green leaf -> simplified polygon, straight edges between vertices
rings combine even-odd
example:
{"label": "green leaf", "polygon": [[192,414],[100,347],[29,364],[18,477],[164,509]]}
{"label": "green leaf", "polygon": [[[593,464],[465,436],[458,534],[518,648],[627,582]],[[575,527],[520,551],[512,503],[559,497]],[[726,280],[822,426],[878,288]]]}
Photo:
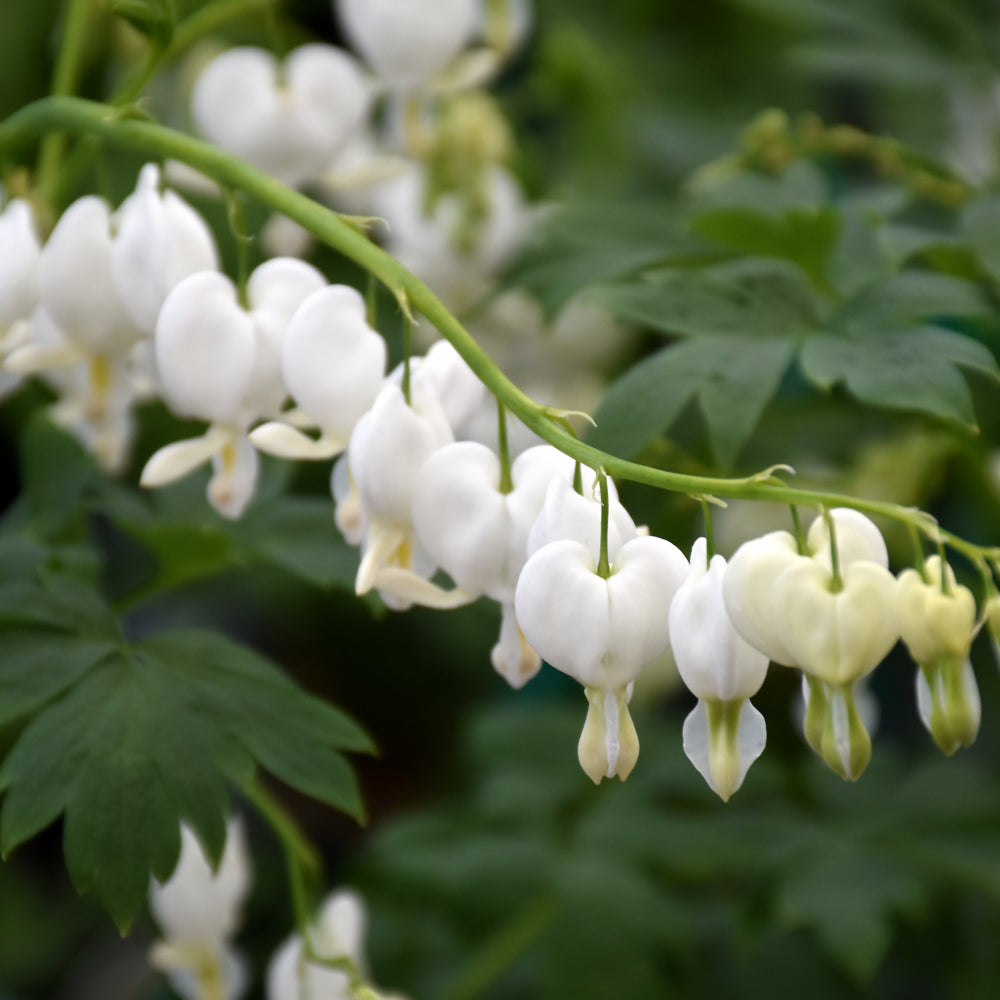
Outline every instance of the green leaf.
{"label": "green leaf", "polygon": [[96,893],[121,928],[126,928],[145,899],[150,873],[162,880],[168,877],[178,857],[180,822],[189,822],[214,859],[221,855],[229,806],[226,781],[245,783],[252,778],[254,761],[292,786],[356,817],[362,808],[356,783],[340,749],[371,749],[369,737],[342,712],[310,696],[266,660],[218,635],[195,632],[170,633],[114,650],[88,642],[71,649],[69,637],[40,639],[33,651],[29,635],[22,631],[14,671],[25,669],[25,661],[43,655],[42,643],[62,642],[74,661],[27,693],[33,699],[53,697],[82,675],[80,680],[29,724],[0,768],[0,790],[6,790],[0,817],[0,849],[6,854],[65,812],[65,855],[77,889]]}
{"label": "green leaf", "polygon": [[166,0],[107,0],[109,10],[114,14],[126,20],[141,33],[145,35],[159,47],[164,48],[168,45],[173,35],[174,26],[173,3]]}
{"label": "green leaf", "polygon": [[785,259],[797,265],[822,289],[830,288],[826,267],[840,230],[840,217],[835,209],[823,206],[814,208],[791,208],[777,217],[750,207],[727,207],[701,212],[693,216],[690,221],[692,231],[723,246],[744,254]]}
{"label": "green leaf", "polygon": [[82,512],[87,495],[99,478],[99,473],[91,456],[65,431],[55,426],[43,411],[37,411],[27,423],[21,435],[20,452],[22,487],[32,528],[44,537],[52,537],[60,532],[70,520]]}
{"label": "green leaf", "polygon": [[961,216],[962,231],[979,260],[995,281],[1000,281],[1000,196],[994,195],[989,197],[971,202],[965,206]]}
{"label": "green leaf", "polygon": [[109,640],[84,638],[36,629],[21,628],[2,631],[0,635],[0,725],[33,712],[72,685],[100,660],[114,652],[115,644]]}
{"label": "green leaf", "polygon": [[995,308],[981,288],[971,282],[947,275],[924,271],[906,271],[878,282],[866,288],[843,308],[834,321],[835,325],[845,330],[880,332],[885,330],[927,321],[945,321],[953,319],[973,319],[995,314]]}
{"label": "green leaf", "polygon": [[921,412],[975,428],[975,419],[970,392],[960,369],[970,369],[994,376],[998,371],[995,359],[983,345],[967,337],[941,328],[924,326],[851,335],[821,335],[810,338],[803,348],[800,360],[802,369],[807,378],[821,389],[828,390],[841,381],[861,401],[880,407]]}
{"label": "green leaf", "polygon": [[727,335],[749,338],[801,338],[822,327],[822,303],[798,270],[786,263],[758,258],[750,258],[694,272],[664,271],[649,275],[645,282],[612,285],[595,295],[595,300],[622,319],[679,336]]}
{"label": "green leaf", "polygon": [[507,278],[507,285],[522,287],[534,293],[541,303],[547,317],[552,317],[575,295],[587,287],[637,272],[651,265],[713,256],[711,248],[684,229],[677,210],[657,203],[634,206],[602,206],[569,208],[560,212],[547,224],[514,265]]}
{"label": "green leaf", "polygon": [[778,217],[791,210],[798,209],[814,210],[829,202],[829,186],[822,171],[808,160],[799,160],[792,163],[784,170],[777,173],[769,173],[746,169],[707,190],[699,197],[699,205],[714,208],[741,208]]}
{"label": "green leaf", "polygon": [[666,349],[639,363],[612,385],[598,409],[595,418],[597,425],[588,435],[588,443],[626,458],[635,454],[661,433],[666,431],[695,394],[706,421],[714,453],[721,465],[730,466],[752,433],[766,405],[777,390],[794,353],[794,342],[788,339],[742,340],[735,337],[706,335]]}
{"label": "green leaf", "polygon": [[815,928],[822,944],[835,960],[859,983],[869,980],[892,943],[893,920],[897,913],[909,912],[922,905],[926,890],[915,873],[887,854],[859,853],[853,845],[830,843],[829,837],[819,834],[824,841],[821,850],[815,849],[797,866],[790,857],[791,874],[782,882],[777,899],[778,918],[786,927],[811,926]]}

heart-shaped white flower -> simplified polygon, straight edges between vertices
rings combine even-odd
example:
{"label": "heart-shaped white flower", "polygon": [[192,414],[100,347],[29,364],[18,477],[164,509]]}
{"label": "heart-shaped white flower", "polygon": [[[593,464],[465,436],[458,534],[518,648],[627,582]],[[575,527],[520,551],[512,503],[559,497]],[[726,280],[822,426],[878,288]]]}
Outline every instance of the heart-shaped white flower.
{"label": "heart-shaped white flower", "polygon": [[296,48],[280,67],[274,56],[262,49],[241,46],[224,52],[209,64],[196,82],[192,95],[192,116],[199,131],[208,139],[293,187],[319,178],[340,146],[364,120],[370,106],[371,88],[358,64],[348,53],[329,45],[311,44]]}

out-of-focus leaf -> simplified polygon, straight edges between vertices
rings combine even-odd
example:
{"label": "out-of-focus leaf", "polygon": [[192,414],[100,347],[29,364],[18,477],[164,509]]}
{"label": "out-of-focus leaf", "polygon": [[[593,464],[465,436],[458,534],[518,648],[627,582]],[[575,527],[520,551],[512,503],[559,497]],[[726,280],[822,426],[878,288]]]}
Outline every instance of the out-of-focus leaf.
{"label": "out-of-focus leaf", "polygon": [[[130,647],[80,643],[72,662],[29,694],[32,699],[48,698],[83,674],[64,696],[34,717],[0,768],[0,790],[6,791],[0,816],[0,848],[5,854],[66,812],[65,851],[68,868],[79,891],[94,891],[119,925],[126,929],[144,900],[150,873],[163,880],[169,876],[178,856],[180,822],[189,822],[215,860],[221,855],[229,806],[226,782],[246,783],[253,775],[253,761],[294,787],[356,817],[362,809],[355,777],[339,751],[371,749],[370,741],[357,725],[337,709],[308,695],[270,663],[217,634],[181,632],[157,636]],[[23,630],[18,655],[21,662],[34,654]]]}
{"label": "out-of-focus leaf", "polygon": [[166,0],[106,0],[109,10],[129,22],[136,30],[145,35],[158,46],[162,48],[167,46],[172,38],[174,27],[173,9],[174,5]]}
{"label": "out-of-focus leaf", "polygon": [[808,379],[826,391],[841,382],[860,400],[874,406],[915,411],[974,427],[975,419],[970,392],[960,369],[972,369],[995,377],[998,372],[996,361],[983,345],[969,338],[945,329],[923,326],[843,336],[823,335],[810,338],[801,352],[801,367]]}
{"label": "out-of-focus leaf", "polygon": [[981,263],[995,280],[1000,281],[1000,195],[971,201],[963,210],[961,220],[963,233]]}
{"label": "out-of-focus leaf", "polygon": [[758,209],[747,207],[724,207],[698,213],[692,217],[690,224],[693,231],[706,238],[743,254],[787,260],[797,265],[821,288],[829,288],[826,266],[840,229],[840,215],[831,207],[791,208],[777,216],[766,214]]}
{"label": "out-of-focus leaf", "polygon": [[599,303],[622,319],[677,336],[728,335],[750,339],[781,338],[801,339],[811,332],[823,329],[822,315],[823,303],[798,270],[787,263],[759,258],[750,258],[694,272],[670,270],[651,273],[646,281],[610,285],[594,297]]}
{"label": "out-of-focus leaf", "polygon": [[631,457],[661,433],[665,433],[691,399],[696,396],[707,425],[714,453],[722,466],[730,466],[753,431],[765,406],[776,392],[796,348],[791,339],[745,340],[736,337],[705,335],[665,349],[636,365],[610,387],[595,415],[596,425],[588,434],[588,442],[611,453]]}
{"label": "out-of-focus leaf", "polygon": [[[822,171],[812,162],[802,159],[794,162],[778,173],[773,173],[744,169],[699,193],[698,211],[741,208],[776,219],[791,211],[815,211],[829,203],[829,186]],[[704,174],[696,174],[696,187],[698,177]]]}
{"label": "out-of-focus leaf", "polygon": [[568,208],[555,215],[541,230],[512,268],[507,280],[508,285],[526,288],[537,296],[548,316],[553,316],[568,300],[587,287],[637,272],[652,265],[713,255],[711,247],[685,230],[676,208],[654,205],[636,206],[603,206]]}

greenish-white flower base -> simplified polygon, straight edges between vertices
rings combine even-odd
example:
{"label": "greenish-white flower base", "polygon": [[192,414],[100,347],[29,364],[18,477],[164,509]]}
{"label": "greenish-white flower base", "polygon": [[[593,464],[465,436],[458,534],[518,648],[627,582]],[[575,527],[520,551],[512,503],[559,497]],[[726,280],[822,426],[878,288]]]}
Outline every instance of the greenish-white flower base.
{"label": "greenish-white flower base", "polygon": [[763,715],[746,699],[727,701],[700,701],[685,720],[683,727],[683,746],[685,753],[712,789],[725,801],[740,788],[751,765],[762,753],[766,743],[766,725]]}
{"label": "greenish-white flower base", "polygon": [[612,692],[592,687],[586,687],[585,692],[588,702],[588,711],[578,746],[578,758],[583,769],[596,785],[604,778],[619,777],[624,781],[635,766],[639,752],[638,736],[628,708],[628,690],[624,687]]}
{"label": "greenish-white flower base", "polygon": [[870,761],[872,749],[871,739],[857,709],[853,681],[836,686],[806,675],[807,702],[804,723],[804,733],[811,748],[820,755],[830,768],[846,780],[856,781]]}
{"label": "greenish-white flower base", "polygon": [[973,670],[969,658],[951,658],[927,664],[920,664],[916,676],[916,689],[918,709],[922,721],[940,749],[947,755],[953,754],[958,748],[970,746],[976,740],[981,718],[981,699]]}

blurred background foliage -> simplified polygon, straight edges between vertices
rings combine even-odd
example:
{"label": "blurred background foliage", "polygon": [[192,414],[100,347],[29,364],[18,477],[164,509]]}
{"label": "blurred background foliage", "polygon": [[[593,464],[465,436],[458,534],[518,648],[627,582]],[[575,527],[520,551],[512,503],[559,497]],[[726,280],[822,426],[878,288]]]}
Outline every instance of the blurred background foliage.
{"label": "blurred background foliage", "polygon": [[[245,522],[230,526],[205,508],[197,480],[149,497],[135,495],[136,468],[178,427],[160,408],[145,413],[135,466],[117,488],[84,474],[54,495],[32,493],[32,482],[66,482],[66,448],[38,436],[30,415],[47,396],[30,386],[0,408],[3,501],[10,519],[40,516],[50,541],[97,554],[109,597],[120,602],[130,639],[169,625],[211,625],[251,644],[365,724],[382,753],[356,762],[370,817],[367,828],[291,792],[280,792],[324,853],[329,884],[350,883],[368,900],[374,978],[420,1000],[787,995],[980,998],[1000,979],[1000,681],[983,639],[973,652],[985,710],[979,743],[944,761],[916,722],[912,667],[898,650],[873,678],[882,718],[872,766],[856,785],[846,785],[816,762],[797,735],[793,674],[774,667],[759,703],[769,721],[769,748],[731,804],[718,803],[681,753],[680,726],[689,698],[673,695],[670,671],[637,695],[642,757],[630,781],[592,788],[574,759],[584,703],[575,684],[549,670],[514,695],[488,667],[495,609],[394,614],[350,594],[354,558],[332,530],[324,470],[267,466],[268,483]],[[676,348],[729,324],[758,324],[761,339],[788,319],[790,296],[740,298],[737,311],[694,331],[662,316],[696,286],[664,260],[674,216],[722,209],[675,258],[697,257],[713,303],[734,259],[791,261],[808,305],[829,304],[827,281],[847,303],[879,272],[912,274],[902,299],[932,298],[918,315],[940,315],[938,279],[953,281],[938,327],[996,351],[998,264],[988,199],[980,216],[961,205],[975,186],[995,184],[1000,111],[1000,8],[990,0],[537,0],[535,35],[495,88],[519,139],[517,170],[533,196],[569,204],[510,276],[552,306],[584,288],[645,331],[641,349]],[[792,462],[805,482],[925,506],[953,531],[983,543],[1000,539],[996,462],[1000,417],[995,381],[963,372],[966,396],[901,406],[835,377],[809,379],[806,362],[776,371],[768,396],[752,413],[686,398],[640,439],[612,438],[614,447],[687,472]],[[72,894],[54,828],[0,865],[0,998],[167,997],[144,959],[152,928],[145,922],[123,943],[95,901]],[[905,143],[917,168],[963,187],[957,199],[926,198],[870,163],[818,153],[775,164],[752,159],[810,134],[796,122],[806,111]],[[6,3],[0,13],[0,118],[46,92],[63,9],[59,0]],[[278,850],[266,827],[250,822],[257,877],[242,943],[259,973],[292,923]],[[327,0],[292,0],[221,30],[217,43],[339,37]],[[686,549],[701,527],[694,503],[626,485],[622,495],[635,517]],[[91,41],[82,93],[101,97],[135,59],[135,39],[110,16]],[[724,550],[786,518],[762,505],[733,504],[716,526]],[[153,87],[153,109],[167,121],[186,125],[177,87],[188,71],[180,64]],[[133,185],[135,162],[113,159],[107,181],[122,197]],[[358,278],[331,254],[317,258],[335,280]],[[908,562],[907,540],[889,536],[895,567]],[[855,222],[879,243],[878,261],[865,255]],[[781,108],[789,119],[757,117],[763,108]],[[18,439],[34,442],[18,464]],[[933,359],[931,381],[950,365]],[[913,359],[893,354],[885,369]]]}

